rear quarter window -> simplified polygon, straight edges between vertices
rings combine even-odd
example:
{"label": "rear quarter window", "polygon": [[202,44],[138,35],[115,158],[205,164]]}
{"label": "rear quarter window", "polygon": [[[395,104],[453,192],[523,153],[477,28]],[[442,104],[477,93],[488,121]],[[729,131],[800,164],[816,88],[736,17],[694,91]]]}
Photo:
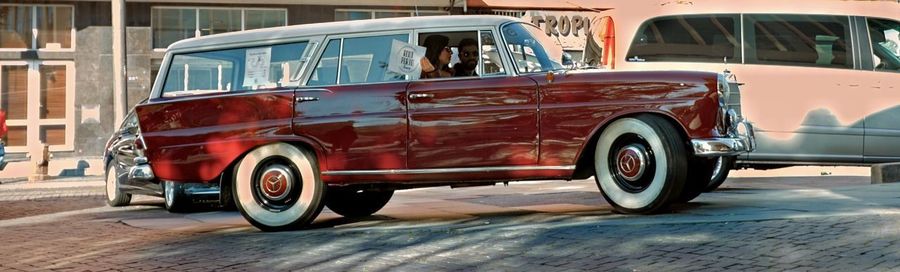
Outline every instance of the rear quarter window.
{"label": "rear quarter window", "polygon": [[174,55],[167,71],[161,95],[165,97],[244,90],[253,90],[274,89],[282,87],[298,86],[299,82],[292,79],[301,66],[301,58],[307,46],[306,42],[247,48],[241,48],[190,53]]}

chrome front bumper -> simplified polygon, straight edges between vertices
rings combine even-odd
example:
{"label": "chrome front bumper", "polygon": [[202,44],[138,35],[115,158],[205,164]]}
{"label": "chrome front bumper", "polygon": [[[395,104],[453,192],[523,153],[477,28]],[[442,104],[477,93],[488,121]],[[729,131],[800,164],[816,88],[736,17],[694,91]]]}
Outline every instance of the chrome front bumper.
{"label": "chrome front bumper", "polygon": [[149,164],[147,159],[144,157],[136,157],[134,159],[135,165],[130,168],[128,172],[128,176],[129,180],[144,181],[149,181],[155,179],[155,176]]}
{"label": "chrome front bumper", "polygon": [[734,130],[731,137],[716,138],[708,139],[697,139],[691,140],[692,147],[696,156],[707,157],[730,156],[753,151],[755,148],[755,139],[752,126],[748,121],[741,121]]}

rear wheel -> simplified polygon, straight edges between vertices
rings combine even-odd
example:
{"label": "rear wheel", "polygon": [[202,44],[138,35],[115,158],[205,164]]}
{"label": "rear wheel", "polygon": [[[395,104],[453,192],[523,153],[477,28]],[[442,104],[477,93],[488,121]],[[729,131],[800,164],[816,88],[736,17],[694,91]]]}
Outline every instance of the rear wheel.
{"label": "rear wheel", "polygon": [[313,221],[320,212],[323,206],[322,201],[325,188],[321,180],[315,155],[310,152],[285,143],[276,143],[257,148],[246,155],[239,163],[235,171],[234,185],[232,189],[238,209],[247,221],[263,231],[275,231],[293,229],[305,226]]}
{"label": "rear wheel", "polygon": [[600,135],[595,152],[594,164],[596,181],[604,197],[617,211],[625,213],[653,213],[663,208],[680,195],[687,177],[687,154],[679,132],[668,122],[662,118],[650,115],[642,115],[634,118],[625,118],[614,121]]}
{"label": "rear wheel", "polygon": [[710,192],[715,190],[724,183],[726,179],[734,165],[736,158],[732,156],[730,157],[719,157],[717,161],[711,178],[708,184],[704,189],[704,192]]}
{"label": "rear wheel", "polygon": [[170,212],[174,212],[178,213],[182,212],[186,212],[190,210],[192,204],[189,196],[184,193],[184,186],[182,183],[178,183],[170,181],[163,181],[162,184],[165,203],[165,208]]}
{"label": "rear wheel", "polygon": [[325,201],[325,205],[332,211],[345,217],[362,217],[371,215],[375,213],[385,206],[391,198],[394,192],[391,190],[382,191],[374,190],[363,190],[348,188],[330,187],[327,191]]}
{"label": "rear wheel", "polygon": [[107,204],[112,207],[125,206],[129,204],[133,195],[126,193],[122,192],[119,185],[118,175],[115,169],[114,162],[111,162],[106,171],[106,188]]}

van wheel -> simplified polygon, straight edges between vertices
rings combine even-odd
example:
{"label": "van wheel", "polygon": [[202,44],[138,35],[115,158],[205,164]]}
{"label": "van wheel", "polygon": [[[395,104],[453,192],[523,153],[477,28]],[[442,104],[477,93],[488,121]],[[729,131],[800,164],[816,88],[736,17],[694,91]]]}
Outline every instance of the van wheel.
{"label": "van wheel", "polygon": [[312,222],[324,206],[322,202],[325,188],[321,180],[317,162],[314,154],[306,150],[284,143],[276,143],[260,147],[247,154],[238,164],[235,173],[233,192],[238,209],[246,220],[263,231],[276,231],[294,229],[305,226]]}
{"label": "van wheel", "polygon": [[683,190],[680,196],[675,201],[675,203],[685,203],[694,199],[704,192],[713,174],[716,165],[717,159],[704,158],[700,157],[690,158],[688,169],[688,176]]}
{"label": "van wheel", "polygon": [[619,213],[653,213],[667,206],[669,202],[677,198],[683,189],[687,175],[687,155],[680,132],[664,119],[650,115],[642,115],[635,118],[625,118],[614,121],[601,134],[596,147],[594,161],[595,178],[603,196]]}
{"label": "van wheel", "polygon": [[105,183],[106,187],[107,205],[114,207],[125,206],[129,204],[133,195],[126,193],[122,192],[119,185],[118,175],[115,169],[114,161],[110,163],[106,170],[106,181]]}
{"label": "van wheel", "polygon": [[730,171],[734,166],[735,161],[736,157],[731,156],[729,157],[719,157],[714,167],[714,170],[711,178],[708,184],[704,189],[704,192],[710,192],[715,190],[724,183],[728,176]]}
{"label": "van wheel", "polygon": [[188,195],[184,194],[184,186],[182,183],[178,183],[170,181],[163,181],[163,194],[165,202],[165,207],[167,211],[177,213],[186,212],[190,210],[192,205],[191,200]]}
{"label": "van wheel", "polygon": [[391,190],[382,191],[374,190],[361,190],[350,188],[329,187],[326,193],[325,204],[332,211],[345,217],[363,217],[371,215],[375,213],[385,206],[391,198],[394,192]]}

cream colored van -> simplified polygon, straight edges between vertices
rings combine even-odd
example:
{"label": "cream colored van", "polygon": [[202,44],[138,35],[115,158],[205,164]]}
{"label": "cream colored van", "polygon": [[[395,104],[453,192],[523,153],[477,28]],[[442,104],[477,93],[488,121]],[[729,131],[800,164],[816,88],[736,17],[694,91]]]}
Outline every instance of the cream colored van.
{"label": "cream colored van", "polygon": [[[791,165],[861,165],[900,160],[900,5],[897,1],[765,0],[743,1],[693,0],[688,1],[649,0],[645,1],[605,1],[612,9],[601,12],[595,22],[593,38],[603,50],[599,55],[586,52],[586,62],[616,70],[681,70],[732,71],[735,84],[740,86],[740,95],[731,98],[741,103],[743,116],[752,122],[758,145],[754,152],[737,157],[737,167],[773,168]],[[718,181],[711,182],[711,190],[723,181],[728,167]]]}

